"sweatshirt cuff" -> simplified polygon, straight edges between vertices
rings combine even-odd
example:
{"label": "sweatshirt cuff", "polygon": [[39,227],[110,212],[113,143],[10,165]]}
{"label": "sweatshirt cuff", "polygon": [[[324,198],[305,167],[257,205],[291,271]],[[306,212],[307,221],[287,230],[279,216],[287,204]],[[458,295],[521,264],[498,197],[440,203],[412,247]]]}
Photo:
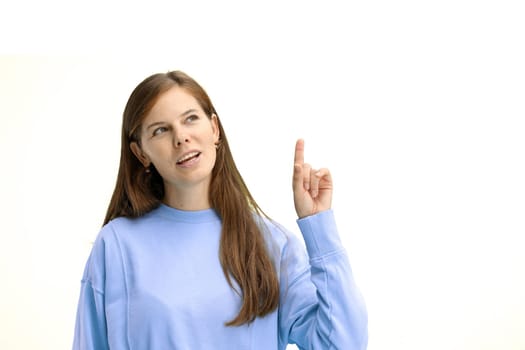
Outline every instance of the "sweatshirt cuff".
{"label": "sweatshirt cuff", "polygon": [[296,220],[303,236],[310,259],[312,259],[333,253],[344,249],[337,229],[333,211],[330,209],[316,214],[299,219]]}

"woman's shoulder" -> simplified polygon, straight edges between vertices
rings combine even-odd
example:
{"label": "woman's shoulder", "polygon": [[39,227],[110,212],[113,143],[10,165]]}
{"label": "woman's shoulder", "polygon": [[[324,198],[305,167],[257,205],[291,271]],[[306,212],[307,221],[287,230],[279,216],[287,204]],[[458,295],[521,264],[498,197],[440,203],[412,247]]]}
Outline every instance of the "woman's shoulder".
{"label": "woman's shoulder", "polygon": [[102,239],[106,239],[110,237],[115,235],[119,236],[123,233],[140,232],[151,227],[152,222],[152,218],[155,210],[138,217],[127,217],[123,216],[114,218],[105,224],[101,229],[99,235]]}
{"label": "woman's shoulder", "polygon": [[111,220],[102,227],[100,234],[103,236],[107,236],[118,232],[127,231],[138,226],[142,220],[142,217],[137,218],[125,217],[118,217]]}

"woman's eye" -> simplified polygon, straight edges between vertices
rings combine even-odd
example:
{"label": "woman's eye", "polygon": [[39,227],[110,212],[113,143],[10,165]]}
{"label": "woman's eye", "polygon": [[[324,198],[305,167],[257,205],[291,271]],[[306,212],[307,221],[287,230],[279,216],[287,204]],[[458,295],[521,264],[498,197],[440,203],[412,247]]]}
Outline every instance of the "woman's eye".
{"label": "woman's eye", "polygon": [[168,130],[167,129],[166,127],[158,127],[160,128],[156,128],[153,132],[153,136],[156,136]]}
{"label": "woman's eye", "polygon": [[186,120],[188,122],[192,122],[197,120],[200,118],[196,115],[191,115],[187,117]]}

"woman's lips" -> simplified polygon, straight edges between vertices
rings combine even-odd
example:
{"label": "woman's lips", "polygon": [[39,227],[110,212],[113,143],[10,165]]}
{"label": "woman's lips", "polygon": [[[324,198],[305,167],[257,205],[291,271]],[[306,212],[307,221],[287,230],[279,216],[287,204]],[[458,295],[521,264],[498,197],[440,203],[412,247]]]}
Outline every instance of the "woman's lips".
{"label": "woman's lips", "polygon": [[189,167],[195,164],[200,158],[201,152],[196,151],[192,151],[185,154],[176,162],[178,166],[185,167]]}

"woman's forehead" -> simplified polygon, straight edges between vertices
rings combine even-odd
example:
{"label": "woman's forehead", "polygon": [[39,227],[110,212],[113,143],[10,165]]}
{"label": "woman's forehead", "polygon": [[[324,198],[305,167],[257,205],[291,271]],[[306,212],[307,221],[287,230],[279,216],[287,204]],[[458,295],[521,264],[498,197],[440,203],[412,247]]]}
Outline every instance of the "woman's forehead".
{"label": "woman's forehead", "polygon": [[202,108],[194,96],[184,89],[177,86],[174,86],[159,96],[153,105],[149,113],[145,116],[145,120],[149,120],[159,118],[171,118],[181,116],[191,109],[198,112],[202,112]]}

